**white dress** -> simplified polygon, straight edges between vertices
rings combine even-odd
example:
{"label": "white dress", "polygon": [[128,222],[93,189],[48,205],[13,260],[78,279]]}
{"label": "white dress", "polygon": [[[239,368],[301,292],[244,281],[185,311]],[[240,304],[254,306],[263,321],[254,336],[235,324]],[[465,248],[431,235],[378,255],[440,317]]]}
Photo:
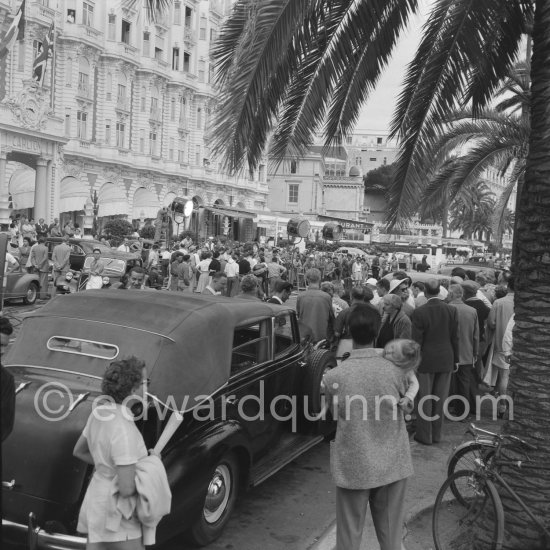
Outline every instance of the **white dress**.
{"label": "white dress", "polygon": [[131,412],[121,405],[108,404],[96,407],[89,417],[82,435],[87,439],[89,449],[94,461],[95,470],[85,495],[80,511],[77,530],[88,535],[88,542],[112,542],[136,539],[142,536],[141,525],[135,515],[128,519],[122,518],[118,531],[111,531],[106,528],[107,513],[111,494],[112,481],[116,474],[116,466],[130,465],[147,456],[147,450],[142,436],[133,421]]}
{"label": "white dress", "polygon": [[198,282],[195,292],[200,293],[210,284],[211,278],[209,272],[209,266],[211,262],[211,259],[205,259],[200,262],[197,266],[198,271],[200,272],[200,276]]}

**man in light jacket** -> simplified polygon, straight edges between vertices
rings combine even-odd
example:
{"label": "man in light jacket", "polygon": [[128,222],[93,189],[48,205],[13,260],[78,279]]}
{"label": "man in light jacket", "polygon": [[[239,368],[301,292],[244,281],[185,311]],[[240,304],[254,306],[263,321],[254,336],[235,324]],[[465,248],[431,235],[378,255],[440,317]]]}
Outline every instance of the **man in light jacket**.
{"label": "man in light jacket", "polygon": [[68,243],[70,238],[66,235],[65,235],[62,242],[54,247],[52,254],[53,270],[53,293],[55,296],[56,290],[56,281],[59,276],[65,276],[69,269],[70,265],[70,258],[71,248]]}

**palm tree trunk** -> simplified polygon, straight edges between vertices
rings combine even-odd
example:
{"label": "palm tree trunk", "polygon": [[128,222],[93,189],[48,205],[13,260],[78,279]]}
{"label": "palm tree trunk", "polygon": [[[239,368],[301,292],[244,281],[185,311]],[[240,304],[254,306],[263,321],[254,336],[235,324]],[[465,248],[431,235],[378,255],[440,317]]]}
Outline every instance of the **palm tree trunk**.
{"label": "palm tree trunk", "polygon": [[449,221],[449,206],[448,197],[446,194],[446,196],[443,203],[442,218],[442,237],[445,238],[447,237]]}
{"label": "palm tree trunk", "polygon": [[[550,398],[548,384],[550,377],[550,304],[547,300],[550,286],[550,177],[550,64],[550,0],[537,0],[533,37],[533,54],[531,68],[531,130],[525,182],[521,191],[517,220],[517,256],[514,263],[516,284],[514,346],[510,377],[509,392],[513,399],[513,417],[505,424],[505,432],[522,437],[538,447],[537,451],[528,453],[538,463],[548,465],[550,461]],[[541,519],[548,518],[550,507],[550,470],[523,470],[507,467],[502,473],[512,487]],[[537,549],[543,547],[537,528],[505,491],[501,491],[506,514],[507,535],[505,548],[518,549]],[[518,457],[517,453],[508,448],[504,453],[506,458]]]}

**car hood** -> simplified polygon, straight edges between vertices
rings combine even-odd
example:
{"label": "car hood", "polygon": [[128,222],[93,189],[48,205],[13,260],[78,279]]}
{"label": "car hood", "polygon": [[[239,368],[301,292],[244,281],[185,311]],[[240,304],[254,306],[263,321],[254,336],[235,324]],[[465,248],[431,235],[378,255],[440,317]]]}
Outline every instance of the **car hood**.
{"label": "car hood", "polygon": [[86,423],[92,407],[92,402],[99,394],[99,381],[76,375],[65,375],[54,380],[49,372],[31,368],[11,368],[17,388],[14,430],[2,444],[2,481],[15,482],[8,499],[4,498],[4,503],[15,500],[18,495],[59,502],[65,504],[73,504],[79,501],[88,465],[72,456],[73,448]]}

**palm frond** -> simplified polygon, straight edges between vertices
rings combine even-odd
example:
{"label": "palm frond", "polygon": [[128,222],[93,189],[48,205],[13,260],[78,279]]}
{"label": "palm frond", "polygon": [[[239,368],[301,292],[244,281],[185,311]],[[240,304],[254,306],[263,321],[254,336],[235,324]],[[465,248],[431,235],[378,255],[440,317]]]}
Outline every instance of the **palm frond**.
{"label": "palm frond", "polygon": [[523,183],[525,175],[525,169],[526,163],[525,159],[520,159],[515,164],[509,178],[507,186],[505,187],[496,204],[492,219],[492,231],[499,242],[505,230],[507,205],[515,189]]}
{"label": "palm frond", "polygon": [[[490,93],[510,67],[517,52],[526,14],[529,10],[527,0],[510,0],[504,3],[499,0],[437,0],[424,30],[424,35],[415,57],[410,65],[391,126],[391,135],[401,139],[401,150],[397,159],[395,177],[390,190],[390,213],[388,219],[390,226],[397,225],[412,214],[415,197],[415,190],[422,177],[421,165],[425,160],[426,154],[440,130],[446,113],[458,105],[465,105],[470,100],[475,114],[487,101]],[[491,64],[481,59],[485,56],[489,56]],[[515,21],[511,20],[511,14],[519,15]]]}

